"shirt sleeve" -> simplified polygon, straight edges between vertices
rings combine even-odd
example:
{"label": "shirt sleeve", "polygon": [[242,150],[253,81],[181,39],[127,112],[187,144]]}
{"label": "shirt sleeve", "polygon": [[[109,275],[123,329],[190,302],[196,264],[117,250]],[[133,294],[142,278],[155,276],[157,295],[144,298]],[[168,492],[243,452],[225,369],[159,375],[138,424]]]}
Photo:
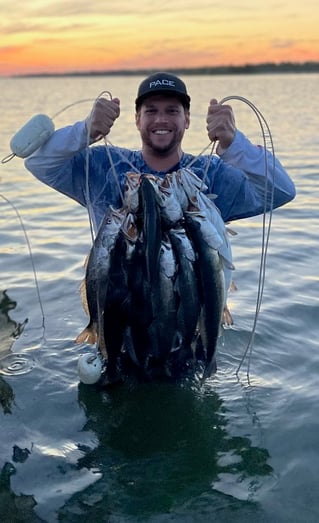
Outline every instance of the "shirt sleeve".
{"label": "shirt sleeve", "polygon": [[[232,144],[225,151],[217,150],[221,158],[215,158],[211,165],[209,191],[217,195],[216,204],[220,209],[224,222],[256,215],[285,204],[295,198],[295,188],[292,181],[278,160],[264,147],[253,145],[241,131],[237,130]],[[25,166],[34,176],[47,185],[72,198],[83,206],[87,205],[86,187],[88,167],[90,174],[90,199],[94,205],[96,215],[100,215],[107,204],[114,203],[116,199],[114,180],[109,172],[110,167],[104,148],[96,146],[88,148],[88,139],[85,120],[57,130],[47,142],[25,160]],[[202,177],[204,164],[203,165],[195,170]]]}
{"label": "shirt sleeve", "polygon": [[213,190],[219,198],[216,203],[220,208],[225,221],[249,217],[281,206],[292,200],[295,196],[295,185],[277,158],[264,147],[252,144],[241,131],[236,130],[235,137],[231,145],[225,150],[217,150],[222,161],[214,179],[214,185]]}
{"label": "shirt sleeve", "polygon": [[[48,141],[25,160],[25,167],[38,179],[50,187],[67,196],[87,208],[93,221],[93,227],[96,231],[109,205],[118,206],[120,202],[120,194],[118,188],[118,184],[114,182],[114,173],[104,146],[100,145],[88,147],[88,135],[85,120],[55,131]],[[123,169],[119,169],[117,174],[121,177]]]}
{"label": "shirt sleeve", "polygon": [[25,160],[25,165],[27,169],[39,179],[43,179],[45,177],[45,173],[52,168],[56,168],[62,166],[67,160],[72,158],[76,153],[84,149],[88,144],[87,131],[85,121],[81,121],[69,126],[56,130],[49,140]]}

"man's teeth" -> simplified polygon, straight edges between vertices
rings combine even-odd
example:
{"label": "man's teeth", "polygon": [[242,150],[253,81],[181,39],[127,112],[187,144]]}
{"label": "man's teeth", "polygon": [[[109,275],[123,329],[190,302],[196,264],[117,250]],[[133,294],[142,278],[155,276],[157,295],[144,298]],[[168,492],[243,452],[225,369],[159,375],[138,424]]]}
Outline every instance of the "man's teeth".
{"label": "man's teeth", "polygon": [[162,135],[167,134],[171,131],[167,130],[155,130],[154,133],[156,134],[160,134]]}

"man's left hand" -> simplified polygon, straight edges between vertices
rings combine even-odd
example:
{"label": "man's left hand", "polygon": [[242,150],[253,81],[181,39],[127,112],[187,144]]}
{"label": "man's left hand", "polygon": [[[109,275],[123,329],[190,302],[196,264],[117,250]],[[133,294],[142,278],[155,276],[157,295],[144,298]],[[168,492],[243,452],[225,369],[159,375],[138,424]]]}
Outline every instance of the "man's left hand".
{"label": "man's left hand", "polygon": [[218,140],[219,142],[219,147],[223,150],[227,149],[232,142],[234,138],[236,130],[235,119],[231,106],[218,103],[216,99],[212,99],[208,108],[207,119],[207,129],[209,138],[211,142]]}

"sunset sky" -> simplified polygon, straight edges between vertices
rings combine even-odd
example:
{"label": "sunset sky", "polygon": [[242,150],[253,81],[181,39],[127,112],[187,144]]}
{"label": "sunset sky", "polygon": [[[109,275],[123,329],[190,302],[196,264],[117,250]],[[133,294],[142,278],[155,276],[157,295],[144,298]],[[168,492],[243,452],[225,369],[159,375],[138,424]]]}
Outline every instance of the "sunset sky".
{"label": "sunset sky", "polygon": [[111,2],[104,0],[14,0],[0,0],[0,75],[9,75],[30,73],[87,71],[185,67],[256,64],[262,62],[303,61],[319,61],[319,5],[318,0],[227,0],[118,0]]}

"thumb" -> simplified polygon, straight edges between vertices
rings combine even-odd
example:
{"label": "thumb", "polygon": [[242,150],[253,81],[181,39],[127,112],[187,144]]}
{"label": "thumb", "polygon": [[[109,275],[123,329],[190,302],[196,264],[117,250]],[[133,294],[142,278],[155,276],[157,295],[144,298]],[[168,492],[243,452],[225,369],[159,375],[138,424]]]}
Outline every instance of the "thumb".
{"label": "thumb", "polygon": [[208,114],[213,114],[215,113],[215,109],[218,104],[218,101],[214,98],[210,100],[210,103],[208,109]]}

